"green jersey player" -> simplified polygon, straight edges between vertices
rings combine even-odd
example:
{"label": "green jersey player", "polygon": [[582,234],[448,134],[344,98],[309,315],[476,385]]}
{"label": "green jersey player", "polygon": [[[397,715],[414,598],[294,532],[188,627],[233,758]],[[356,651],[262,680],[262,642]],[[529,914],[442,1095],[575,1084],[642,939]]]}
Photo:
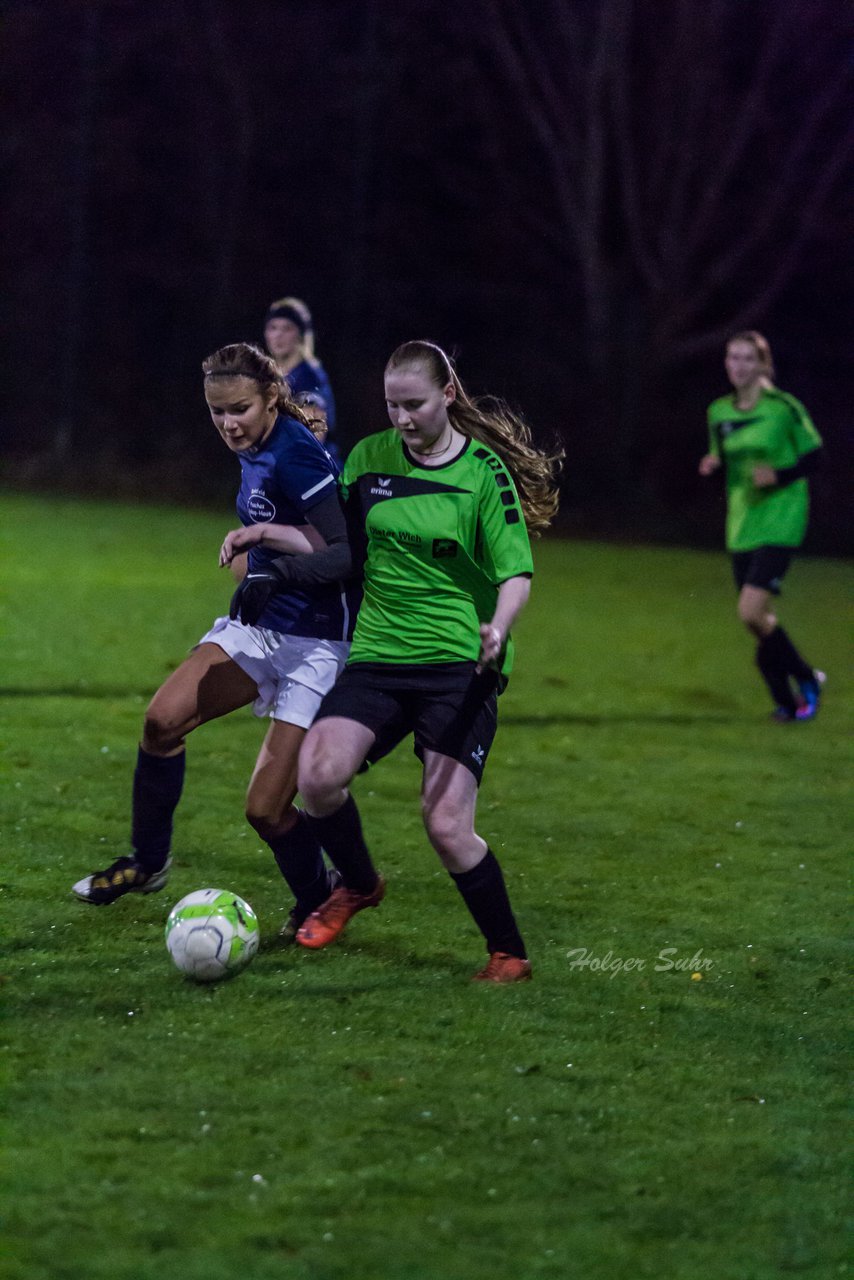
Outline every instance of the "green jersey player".
{"label": "green jersey player", "polygon": [[793,555],[805,537],[808,515],[808,474],[816,467],[822,441],[802,403],[773,386],[773,366],[768,341],[755,330],[736,334],[726,345],[725,368],[734,391],[714,401],[708,409],[709,451],[700,462],[700,473],[706,477],[725,467],[727,497],[726,544],[731,554],[737,590],[739,618],[757,639],[756,662],[776,705],[772,717],[784,722],[812,719],[818,710],[823,675],[804,660],[771,609],[772,597],[780,593],[780,584]]}
{"label": "green jersey player", "polygon": [[546,528],[557,505],[554,469],[560,458],[533,448],[527,426],[499,402],[470,399],[445,353],[433,343],[408,342],[394,352],[385,370],[385,395],[392,428],[363,440],[351,453],[341,479],[352,543],[364,562],[363,596],[348,665],[321,707],[301,754],[299,784],[309,823],[342,876],[342,884],[303,924],[296,938],[306,948],[321,948],[333,940],[357,911],[380,903],[386,889],[371,860],[349,785],[366,758],[378,759],[412,733],[415,753],[423,764],[422,812],[427,834],[484,937],[489,958],[476,980],[505,983],[529,979],[531,968],[496,858],[474,827],[477,790],[497,725],[497,697],[512,667],[511,626],[528,599],[532,572],[529,532]]}

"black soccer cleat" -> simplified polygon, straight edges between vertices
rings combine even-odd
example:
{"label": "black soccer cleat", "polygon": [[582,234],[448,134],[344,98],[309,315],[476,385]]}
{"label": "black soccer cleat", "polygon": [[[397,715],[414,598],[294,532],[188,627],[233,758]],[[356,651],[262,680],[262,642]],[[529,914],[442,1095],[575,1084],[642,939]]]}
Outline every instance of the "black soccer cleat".
{"label": "black soccer cleat", "polygon": [[171,859],[167,859],[163,867],[156,870],[148,870],[132,856],[124,856],[117,859],[104,871],[97,871],[75,883],[72,887],[73,894],[82,901],[95,905],[109,905],[127,893],[150,893],[160,891],[167,882]]}

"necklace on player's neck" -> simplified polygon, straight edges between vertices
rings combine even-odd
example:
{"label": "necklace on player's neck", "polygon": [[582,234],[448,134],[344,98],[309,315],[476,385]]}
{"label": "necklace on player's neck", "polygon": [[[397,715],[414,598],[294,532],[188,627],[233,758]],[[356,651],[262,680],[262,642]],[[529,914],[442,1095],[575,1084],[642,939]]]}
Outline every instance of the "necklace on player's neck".
{"label": "necklace on player's neck", "polygon": [[423,457],[440,457],[449,451],[455,441],[453,430],[452,430],[447,444],[440,449],[422,450],[418,451],[418,456]]}

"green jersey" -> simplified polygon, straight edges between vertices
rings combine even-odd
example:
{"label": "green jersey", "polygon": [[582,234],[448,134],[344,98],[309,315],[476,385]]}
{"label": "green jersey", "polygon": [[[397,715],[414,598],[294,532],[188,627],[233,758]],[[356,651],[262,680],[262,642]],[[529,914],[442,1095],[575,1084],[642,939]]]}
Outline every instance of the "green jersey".
{"label": "green jersey", "polygon": [[727,497],[726,546],[732,552],[752,550],[765,545],[799,547],[805,535],[808,515],[808,482],[803,476],[780,488],[756,488],[752,478],[753,468],[762,464],[777,469],[794,466],[803,455],[821,446],[821,439],[805,408],[797,399],[775,388],[763,389],[755,406],[749,410],[737,410],[732,393],[715,400],[708,409],[710,451],[725,464]]}
{"label": "green jersey", "polygon": [[[367,538],[363,600],[359,610],[349,662],[424,664],[477,660],[480,650],[479,626],[493,617],[500,583],[511,577],[533,573],[530,544],[516,489],[504,464],[493,450],[470,438],[456,459],[435,467],[419,466],[405,449],[397,432],[393,428],[363,439],[349,455],[340,481],[349,521],[363,527]],[[508,674],[512,665],[512,644],[509,638],[500,662],[502,674]]]}

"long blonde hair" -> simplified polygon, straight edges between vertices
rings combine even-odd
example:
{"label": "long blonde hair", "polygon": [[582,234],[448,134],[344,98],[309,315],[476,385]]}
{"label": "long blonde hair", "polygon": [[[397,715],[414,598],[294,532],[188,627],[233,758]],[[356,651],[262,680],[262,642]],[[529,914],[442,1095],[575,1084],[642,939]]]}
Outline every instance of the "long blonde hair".
{"label": "long blonde hair", "polygon": [[277,413],[297,420],[311,429],[311,423],[307,412],[293,400],[290,388],[282,376],[274,359],[254,345],[242,342],[224,346],[207,357],[202,364],[205,379],[246,377],[257,383],[262,391],[274,384],[277,390]]}
{"label": "long blonde hair", "polygon": [[448,407],[448,417],[452,426],[463,434],[488,446],[502,459],[512,476],[517,488],[526,524],[530,533],[538,535],[548,527],[558,507],[559,492],[556,480],[564,454],[561,448],[548,453],[533,446],[529,424],[501,400],[490,396],[471,397],[466,391],[450,359],[438,345],[423,339],[403,343],[392,353],[385,371],[419,365],[437,386],[444,387],[452,383],[457,397]]}

